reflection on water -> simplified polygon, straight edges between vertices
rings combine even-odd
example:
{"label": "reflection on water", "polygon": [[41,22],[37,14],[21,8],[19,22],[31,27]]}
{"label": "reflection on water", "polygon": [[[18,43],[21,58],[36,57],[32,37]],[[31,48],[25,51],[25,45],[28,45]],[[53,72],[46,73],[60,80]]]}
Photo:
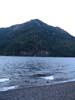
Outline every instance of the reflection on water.
{"label": "reflection on water", "polygon": [[9,78],[2,78],[1,80],[0,78],[0,82],[4,82],[9,81]]}
{"label": "reflection on water", "polygon": [[1,56],[0,59],[0,89],[7,90],[15,88],[15,86],[25,87],[30,86],[38,85],[51,84],[62,82],[68,81],[72,81],[75,80],[75,58],[59,58],[55,57],[57,58],[51,57],[9,57]]}
{"label": "reflection on water", "polygon": [[44,77],[40,77],[47,80],[54,80],[54,76],[46,76]]}
{"label": "reflection on water", "polygon": [[11,86],[7,87],[4,87],[0,88],[0,91],[4,91],[11,90],[17,88],[17,86]]}

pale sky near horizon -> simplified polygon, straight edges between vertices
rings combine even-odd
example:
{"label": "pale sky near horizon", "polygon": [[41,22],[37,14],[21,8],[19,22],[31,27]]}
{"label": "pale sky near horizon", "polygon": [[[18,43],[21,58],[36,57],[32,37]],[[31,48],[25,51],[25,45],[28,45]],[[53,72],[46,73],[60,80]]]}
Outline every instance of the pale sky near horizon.
{"label": "pale sky near horizon", "polygon": [[6,27],[16,24],[18,24],[26,22],[32,19],[36,19],[37,18],[45,22],[46,23],[50,24],[48,25],[58,26],[69,32],[71,34],[75,36],[75,0],[0,0],[0,27]]}

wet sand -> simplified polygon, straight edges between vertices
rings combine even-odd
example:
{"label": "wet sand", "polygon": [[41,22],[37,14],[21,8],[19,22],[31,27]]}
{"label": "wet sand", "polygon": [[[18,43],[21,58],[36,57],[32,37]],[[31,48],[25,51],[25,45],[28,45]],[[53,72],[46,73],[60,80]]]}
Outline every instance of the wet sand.
{"label": "wet sand", "polygon": [[12,90],[3,92],[0,92],[0,100],[75,100],[75,82],[66,82],[68,83],[64,83],[52,85],[38,86],[26,88]]}

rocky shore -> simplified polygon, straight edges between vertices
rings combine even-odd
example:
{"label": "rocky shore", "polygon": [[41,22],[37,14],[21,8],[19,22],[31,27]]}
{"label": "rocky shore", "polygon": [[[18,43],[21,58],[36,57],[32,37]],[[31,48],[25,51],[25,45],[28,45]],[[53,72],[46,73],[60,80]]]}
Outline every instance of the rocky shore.
{"label": "rocky shore", "polygon": [[57,84],[53,85],[39,86],[25,88],[12,90],[3,92],[0,92],[0,100],[75,100],[75,82],[68,82],[66,83]]}

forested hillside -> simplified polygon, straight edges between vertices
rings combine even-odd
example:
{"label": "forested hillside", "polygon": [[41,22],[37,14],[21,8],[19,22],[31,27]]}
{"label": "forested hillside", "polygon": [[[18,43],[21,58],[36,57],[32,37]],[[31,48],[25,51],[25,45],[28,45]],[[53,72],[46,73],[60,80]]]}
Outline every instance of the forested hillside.
{"label": "forested hillside", "polygon": [[75,56],[75,37],[71,36],[69,33],[58,27],[55,27],[48,25],[45,23],[37,19],[33,19],[35,20],[32,20],[28,22],[22,24],[16,25],[14,25],[10,27],[6,28],[0,28],[0,55],[8,55],[25,56]]}

